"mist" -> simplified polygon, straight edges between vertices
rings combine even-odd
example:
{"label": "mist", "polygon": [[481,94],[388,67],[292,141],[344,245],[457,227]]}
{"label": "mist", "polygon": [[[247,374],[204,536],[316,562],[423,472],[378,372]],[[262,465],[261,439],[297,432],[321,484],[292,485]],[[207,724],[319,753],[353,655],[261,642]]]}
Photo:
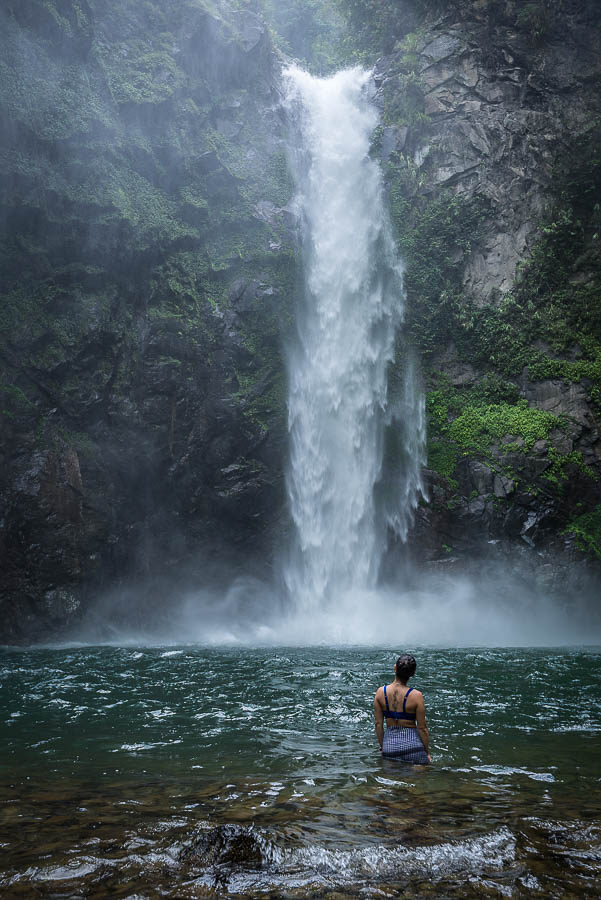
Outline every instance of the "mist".
{"label": "mist", "polygon": [[259,646],[352,645],[398,648],[488,646],[492,647],[593,645],[601,643],[601,618],[594,585],[575,596],[560,598],[521,577],[511,577],[505,569],[491,561],[484,576],[414,573],[409,587],[389,585],[368,591],[348,591],[335,597],[330,604],[307,614],[302,606],[296,609],[285,592],[253,576],[239,577],[227,588],[201,589],[193,588],[177,593],[164,584],[162,596],[155,598],[153,610],[148,607],[148,595],[141,586],[115,590],[97,598],[87,618],[64,637],[72,642],[123,644],[179,644]]}

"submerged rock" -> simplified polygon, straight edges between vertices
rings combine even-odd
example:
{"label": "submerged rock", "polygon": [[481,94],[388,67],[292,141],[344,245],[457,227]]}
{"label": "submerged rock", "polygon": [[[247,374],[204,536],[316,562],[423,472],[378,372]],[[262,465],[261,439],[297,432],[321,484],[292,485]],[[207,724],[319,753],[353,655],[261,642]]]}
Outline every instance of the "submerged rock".
{"label": "submerged rock", "polygon": [[208,868],[217,866],[259,868],[271,861],[270,847],[262,836],[257,833],[253,827],[224,824],[199,833],[180,851],[180,861],[196,867]]}

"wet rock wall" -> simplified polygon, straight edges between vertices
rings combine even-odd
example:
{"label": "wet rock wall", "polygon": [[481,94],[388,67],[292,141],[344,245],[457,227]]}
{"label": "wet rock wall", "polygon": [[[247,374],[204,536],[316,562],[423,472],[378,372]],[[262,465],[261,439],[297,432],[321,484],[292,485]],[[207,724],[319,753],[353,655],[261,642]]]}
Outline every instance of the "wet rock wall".
{"label": "wet rock wall", "polygon": [[290,196],[276,76],[279,70],[265,24],[250,9],[223,2],[124,3],[108,0],[4,3],[0,16],[0,203],[2,284],[0,358],[1,429],[0,516],[0,640],[46,637],[70,622],[107,586],[145,582],[147,604],[164,606],[169,589],[200,579],[205,584],[272,554],[272,533],[281,514],[285,392],[281,348],[295,282],[295,262],[283,209]]}
{"label": "wet rock wall", "polygon": [[434,568],[482,568],[490,558],[520,568],[560,590],[598,571],[601,554],[601,443],[600,439],[601,335],[599,308],[601,285],[599,124],[601,108],[601,16],[592,3],[520,4],[482,0],[478,2],[423,3],[410,32],[400,26],[393,50],[376,63],[375,78],[383,124],[374,147],[384,165],[391,210],[407,271],[408,310],[406,328],[420,355],[427,390],[429,494],[419,510],[411,546],[421,563]]}

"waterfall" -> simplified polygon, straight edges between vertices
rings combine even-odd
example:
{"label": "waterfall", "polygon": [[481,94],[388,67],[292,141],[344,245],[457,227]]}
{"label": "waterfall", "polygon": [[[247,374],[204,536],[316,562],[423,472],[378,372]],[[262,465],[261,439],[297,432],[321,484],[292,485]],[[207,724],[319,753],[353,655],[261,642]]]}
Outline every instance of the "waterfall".
{"label": "waterfall", "polygon": [[[283,572],[288,592],[301,612],[344,605],[346,596],[375,587],[388,525],[403,539],[422,487],[420,474],[424,451],[423,397],[408,359],[400,397],[389,403],[388,370],[394,357],[395,336],[403,315],[403,267],[398,259],[385,206],[381,173],[377,162],[369,157],[370,139],[379,118],[369,96],[370,73],[358,68],[342,71],[329,78],[316,78],[294,66],[285,70],[286,103],[295,137],[291,157],[297,188],[296,204],[300,225],[304,270],[304,292],[297,311],[296,333],[288,352],[290,454],[287,487],[295,539]],[[383,482],[384,429],[396,431],[390,477]]]}

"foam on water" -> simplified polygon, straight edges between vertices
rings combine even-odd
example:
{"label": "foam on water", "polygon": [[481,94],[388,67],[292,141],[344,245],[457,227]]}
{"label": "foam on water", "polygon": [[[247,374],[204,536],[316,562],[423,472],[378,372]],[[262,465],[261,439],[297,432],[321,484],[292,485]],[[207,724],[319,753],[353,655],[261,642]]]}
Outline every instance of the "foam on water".
{"label": "foam on water", "polygon": [[[451,874],[463,873],[478,874],[501,869],[515,861],[515,839],[509,829],[501,828],[491,834],[476,838],[417,848],[370,846],[349,851],[327,849],[317,845],[294,849],[284,849],[257,830],[251,829],[262,856],[262,864],[255,874],[245,866],[242,874],[229,867],[228,877],[221,873],[221,882],[226,876],[229,893],[246,892],[257,880],[264,889],[268,884],[305,885],[317,880],[349,885],[356,881],[408,878],[415,875],[424,876],[436,880]],[[11,880],[11,884],[78,880],[99,870],[114,868],[119,863],[111,858],[86,855],[67,865],[54,865],[28,868]],[[145,860],[146,865],[156,864],[174,868],[174,853],[150,853]],[[205,876],[198,880],[209,883],[215,878],[211,866]],[[170,821],[164,824],[172,829],[176,823]],[[137,858],[134,854],[127,859],[129,864]]]}
{"label": "foam on water", "polygon": [[[514,863],[516,854],[516,840],[508,828],[502,827],[492,833],[474,838],[421,847],[389,846],[380,845],[361,847],[351,850],[331,849],[318,845],[290,849],[281,847],[265,835],[253,829],[253,837],[261,852],[262,864],[256,872],[248,871],[242,873],[230,870],[227,882],[228,893],[243,893],[259,885],[264,890],[272,886],[285,885],[290,888],[319,884],[334,886],[348,886],[358,883],[374,884],[380,881],[404,881],[416,876],[437,881],[452,875],[476,876],[501,870]],[[199,880],[209,885],[215,874],[210,868]]]}
{"label": "foam on water", "polygon": [[309,847],[283,853],[282,864],[292,866],[303,865],[312,870],[325,874],[333,874],[349,881],[371,874],[386,877],[421,875],[438,878],[451,873],[464,872],[480,873],[487,869],[502,868],[515,860],[515,838],[508,828],[503,827],[488,835],[467,840],[459,840],[431,846],[413,847],[398,846],[394,847],[381,846],[358,848],[350,851],[326,849],[322,847]]}

